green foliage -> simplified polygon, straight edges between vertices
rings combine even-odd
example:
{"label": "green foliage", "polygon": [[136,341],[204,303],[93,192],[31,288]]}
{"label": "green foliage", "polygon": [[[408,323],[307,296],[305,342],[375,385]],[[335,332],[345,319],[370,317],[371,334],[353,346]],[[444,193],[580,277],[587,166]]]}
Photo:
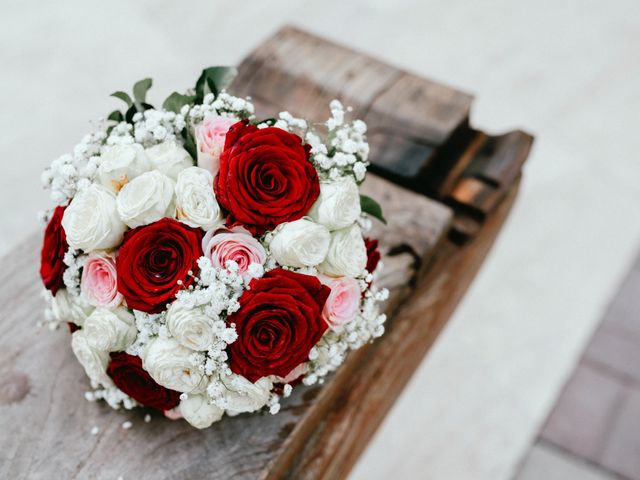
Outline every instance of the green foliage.
{"label": "green foliage", "polygon": [[133,87],[133,93],[136,104],[141,105],[145,103],[146,99],[146,95],[148,91],[152,85],[152,78],[146,78],[135,83]]}
{"label": "green foliage", "polygon": [[203,70],[201,75],[196,82],[195,91],[196,95],[195,104],[201,104],[204,98],[207,93],[213,93],[216,97],[221,90],[227,87],[237,75],[237,69],[234,67],[227,67],[218,66],[214,67],[210,67]]}
{"label": "green foliage", "polygon": [[[237,74],[236,68],[216,66],[204,69],[196,82],[195,94],[182,94],[178,92],[174,92],[166,98],[162,105],[164,109],[178,113],[184,105],[201,104],[206,94],[212,93],[216,96],[231,83]],[[110,95],[125,102],[127,106],[124,114],[117,110],[110,113],[107,119],[118,122],[125,121],[129,123],[133,123],[134,114],[143,112],[154,107],[146,102],[146,96],[153,83],[152,78],[146,78],[135,83],[132,90],[133,96],[123,91],[116,91]],[[196,153],[195,141],[189,129],[185,129],[182,134],[185,139],[185,147],[195,159]]]}
{"label": "green foliage", "polygon": [[112,112],[111,112],[107,118],[109,120],[115,121],[117,122],[121,122],[125,119],[121,111],[117,110],[116,110]]}
{"label": "green foliage", "polygon": [[188,126],[183,129],[181,133],[183,137],[184,141],[184,147],[194,160],[197,162],[197,146],[196,141],[190,128]]}
{"label": "green foliage", "polygon": [[120,111],[113,111],[108,117],[109,120],[120,122],[125,121],[129,123],[133,123],[133,117],[136,113],[141,112],[154,107],[146,102],[146,95],[152,84],[152,79],[146,78],[135,83],[133,87],[133,100],[130,95],[122,91],[116,91],[110,95],[125,102],[127,106],[124,116]]}
{"label": "green foliage", "polygon": [[387,222],[383,215],[381,206],[372,198],[361,194],[360,197],[361,210],[366,213],[376,218],[385,224],[388,223]]}
{"label": "green foliage", "polygon": [[277,119],[275,118],[269,118],[262,120],[253,122],[255,125],[266,124],[270,126],[273,126],[277,121]]}
{"label": "green foliage", "polygon": [[133,103],[133,102],[130,96],[126,93],[122,91],[117,91],[113,93],[110,95],[123,101],[127,104],[127,107],[130,107]]}
{"label": "green foliage", "polygon": [[196,96],[194,95],[187,95],[181,94],[177,92],[173,92],[163,103],[163,108],[169,111],[173,111],[174,113],[178,113],[184,105],[190,105],[194,103]]}

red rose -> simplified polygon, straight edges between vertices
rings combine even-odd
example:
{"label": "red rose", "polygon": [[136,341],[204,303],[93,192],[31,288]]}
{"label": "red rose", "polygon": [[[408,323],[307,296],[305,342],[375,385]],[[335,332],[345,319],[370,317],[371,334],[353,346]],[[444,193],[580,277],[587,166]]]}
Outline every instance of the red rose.
{"label": "red rose", "polygon": [[118,290],[124,297],[129,308],[149,313],[158,313],[164,310],[167,304],[174,300],[176,293],[193,282],[193,278],[189,275],[189,271],[196,272],[198,258],[202,256],[201,240],[203,235],[201,230],[190,227],[171,218],[164,218],[152,224],[135,228],[126,233],[116,260]]}
{"label": "red rose", "polygon": [[371,273],[373,273],[377,266],[379,262],[381,257],[380,253],[378,249],[378,240],[376,239],[364,238],[365,245],[367,252],[367,259],[366,270]]}
{"label": "red rose", "polygon": [[67,325],[69,330],[72,335],[75,331],[80,330],[81,327],[76,324],[72,322],[67,322]]}
{"label": "red rose", "polygon": [[238,339],[228,347],[231,371],[254,382],[264,376],[273,375],[285,377],[296,367],[307,360],[311,348],[316,345],[327,328],[327,324],[322,319],[321,313],[330,290],[327,286],[322,285],[317,277],[291,272],[281,269],[274,269],[261,278],[252,280],[248,288],[240,298],[240,309],[228,317],[228,323],[235,323]]}
{"label": "red rose", "polygon": [[215,180],[214,188],[218,202],[228,214],[228,225],[241,224],[254,234],[261,234],[281,223],[299,219],[307,213],[319,195],[320,189],[317,172],[308,159],[309,145],[303,145],[299,136],[274,127],[260,129],[245,122],[238,122],[232,126],[226,135],[225,146],[220,158],[220,168]]}
{"label": "red rose", "polygon": [[153,408],[163,412],[171,409],[178,405],[180,398],[180,392],[171,390],[157,384],[151,377],[142,367],[142,361],[139,357],[130,355],[123,352],[114,352],[110,354],[111,359],[107,369],[107,374],[121,391],[128,395],[139,403],[144,406]]}
{"label": "red rose", "polygon": [[61,224],[62,218],[64,213],[65,207],[57,206],[45,230],[43,245],[41,252],[41,257],[40,274],[45,287],[55,296],[58,290],[64,286],[63,280],[63,276],[66,266],[63,260],[68,248],[65,232]]}

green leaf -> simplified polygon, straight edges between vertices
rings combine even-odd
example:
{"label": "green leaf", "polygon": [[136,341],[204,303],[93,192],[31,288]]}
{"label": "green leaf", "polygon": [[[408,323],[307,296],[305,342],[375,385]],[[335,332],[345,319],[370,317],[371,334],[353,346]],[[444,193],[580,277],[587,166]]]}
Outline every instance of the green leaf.
{"label": "green leaf", "polygon": [[117,110],[116,110],[112,112],[111,112],[107,118],[109,120],[115,121],[117,122],[121,122],[125,119],[121,111]]}
{"label": "green leaf", "polygon": [[177,92],[173,92],[163,103],[163,107],[164,109],[178,113],[184,105],[189,105],[194,103],[196,97],[193,95],[187,95],[181,94]]}
{"label": "green leaf", "polygon": [[191,131],[188,127],[185,127],[181,133],[184,139],[184,147],[194,160],[197,162],[197,147],[195,139]]}
{"label": "green leaf", "polygon": [[204,96],[208,93],[213,93],[216,97],[221,90],[226,88],[233,80],[237,74],[237,69],[234,67],[227,67],[217,66],[215,67],[210,67],[203,70],[201,75],[196,82],[196,96],[195,103],[202,103]]}
{"label": "green leaf", "polygon": [[146,78],[135,83],[133,87],[133,91],[134,97],[136,102],[140,104],[144,103],[146,100],[146,95],[148,91],[152,85],[152,78]]}
{"label": "green leaf", "polygon": [[376,218],[385,224],[388,224],[382,213],[382,209],[380,205],[372,198],[365,195],[360,195],[360,200],[361,208],[362,212],[366,213]]}
{"label": "green leaf", "polygon": [[133,102],[130,96],[126,93],[122,91],[117,91],[113,93],[112,92],[111,96],[119,99],[125,102],[129,108],[133,103]]}
{"label": "green leaf", "polygon": [[277,121],[277,119],[272,117],[273,118],[269,118],[259,121],[254,121],[253,124],[258,125],[262,124],[266,124],[270,126],[273,126]]}
{"label": "green leaf", "polygon": [[125,115],[125,119],[127,123],[133,124],[133,117],[137,112],[138,111],[136,107],[136,105],[131,105],[131,107],[126,111]]}

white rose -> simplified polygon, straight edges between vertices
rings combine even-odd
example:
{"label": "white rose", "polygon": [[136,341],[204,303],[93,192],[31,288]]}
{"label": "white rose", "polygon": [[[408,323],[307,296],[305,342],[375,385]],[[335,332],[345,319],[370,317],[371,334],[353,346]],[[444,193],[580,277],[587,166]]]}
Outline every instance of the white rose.
{"label": "white rose", "polygon": [[174,197],[174,182],[169,177],[158,171],[151,171],[142,174],[125,185],[118,194],[117,201],[117,210],[120,217],[125,224],[132,228],[153,223],[167,216],[173,216],[175,210]]}
{"label": "white rose", "polygon": [[73,296],[65,289],[60,289],[55,296],[51,298],[51,310],[56,320],[60,322],[71,322],[79,326],[83,326],[87,317],[93,312],[94,308],[80,296]]}
{"label": "white rose", "polygon": [[276,232],[270,244],[271,253],[278,263],[285,266],[295,267],[314,266],[322,263],[326,256],[330,245],[331,236],[327,228],[322,225],[313,222],[306,219],[300,219],[295,221],[284,224]]}
{"label": "white rose", "polygon": [[223,217],[222,212],[216,200],[213,189],[213,176],[206,170],[196,167],[189,167],[179,173],[175,190],[176,194],[176,200],[177,218],[181,220],[185,223],[193,227],[201,227],[207,231],[221,224]]}
{"label": "white rose", "polygon": [[245,412],[253,412],[258,410],[264,406],[269,400],[272,384],[268,377],[264,377],[253,383],[244,377],[239,375],[232,374],[221,379],[226,388],[225,393],[227,414],[234,415]]}
{"label": "white rose", "polygon": [[116,193],[127,183],[134,178],[149,170],[151,165],[141,145],[135,144],[125,144],[121,145],[114,145],[104,152],[100,157],[100,164],[97,173],[97,178],[98,182],[110,190]]}
{"label": "white rose", "polygon": [[224,410],[214,405],[209,404],[207,398],[203,395],[189,395],[186,399],[181,401],[179,407],[180,412],[186,421],[193,426],[199,429],[207,428],[222,418]]}
{"label": "white rose", "polygon": [[62,223],[68,243],[72,248],[85,251],[100,250],[115,248],[122,242],[123,235],[127,226],[121,221],[117,211],[115,195],[99,184],[93,184],[78,192],[64,212]]}
{"label": "white rose", "polygon": [[313,220],[325,226],[330,230],[334,230],[344,228],[353,224],[357,219],[361,212],[359,189],[352,176],[338,178],[334,181],[320,183],[320,195],[312,207],[308,214]]}
{"label": "white rose", "polygon": [[105,372],[109,362],[109,356],[108,352],[95,349],[89,343],[85,330],[78,330],[72,334],[72,339],[71,343],[72,349],[79,362],[83,367],[87,375],[93,383],[99,384],[106,388],[113,387],[113,383],[110,378]]}
{"label": "white rose", "polygon": [[177,179],[179,173],[183,170],[194,165],[193,159],[187,151],[177,143],[173,141],[168,141],[149,148],[145,151],[151,162],[153,168],[175,180]]}
{"label": "white rose", "polygon": [[193,363],[191,359],[193,351],[181,345],[173,338],[167,339],[158,337],[149,343],[143,356],[143,367],[157,383],[167,388],[181,392],[192,393],[202,393],[207,385],[206,377]]}
{"label": "white rose", "polygon": [[182,345],[190,349],[198,351],[203,351],[208,349],[214,341],[215,337],[214,332],[214,323],[212,319],[204,313],[204,309],[199,307],[191,309],[174,302],[167,311],[166,322],[167,327],[172,336]]}
{"label": "white rose", "polygon": [[337,230],[331,233],[331,241],[328,253],[326,259],[318,268],[321,272],[331,276],[337,277],[342,276],[356,277],[362,274],[367,262],[367,254],[365,245],[360,228],[355,224],[350,227],[343,229]]}
{"label": "white rose", "polygon": [[137,330],[135,326],[135,317],[125,308],[121,307],[112,311],[105,308],[98,308],[87,318],[83,329],[85,333],[88,344],[96,350],[111,352],[124,350],[132,344],[135,339],[137,334]]}

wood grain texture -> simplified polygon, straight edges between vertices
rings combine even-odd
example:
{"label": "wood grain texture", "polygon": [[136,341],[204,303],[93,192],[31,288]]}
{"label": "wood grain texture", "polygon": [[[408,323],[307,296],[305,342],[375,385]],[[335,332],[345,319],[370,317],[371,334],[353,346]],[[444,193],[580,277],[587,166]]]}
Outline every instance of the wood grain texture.
{"label": "wood grain texture", "polygon": [[254,100],[259,118],[273,117],[284,110],[308,119],[327,119],[329,102],[336,98],[353,108],[353,118],[361,118],[367,123],[371,165],[370,170],[400,185],[448,204],[453,204],[461,211],[455,218],[453,237],[459,242],[465,242],[476,234],[485,218],[502,200],[520,174],[534,138],[525,132],[517,131],[498,136],[491,136],[471,127],[468,120],[472,97],[465,93],[407,72],[293,27],[284,27],[251,53],[239,67],[239,74],[231,88],[236,94],[249,96]]}
{"label": "wood grain texture", "polygon": [[251,96],[261,117],[267,118],[285,110],[302,117],[321,121],[329,117],[329,101],[336,99],[353,108],[353,117],[362,119],[368,124],[372,158],[373,170],[388,178],[395,174],[397,180],[404,179],[408,184],[429,166],[435,154],[452,140],[456,132],[467,124],[472,97],[452,88],[417,76],[321,38],[292,27],[285,27],[251,53],[239,67],[239,75],[232,87],[235,94]]}
{"label": "wood grain texture", "polygon": [[[321,387],[297,388],[291,398],[284,401],[281,413],[275,416],[267,414],[245,415],[225,419],[207,430],[199,431],[182,422],[174,422],[155,416],[150,424],[143,423],[144,411],[115,412],[103,404],[84,401],[83,394],[89,387],[87,378],[71,351],[69,333],[64,329],[52,332],[34,325],[41,318],[44,304],[40,299],[41,288],[37,273],[40,239],[38,235],[31,237],[0,263],[0,279],[6,287],[0,293],[0,326],[3,332],[0,345],[0,423],[9,435],[0,435],[0,478],[119,478],[211,478],[216,479],[265,477],[273,464],[294,445],[304,441],[300,425],[311,430]],[[393,309],[409,295],[411,280],[416,271],[416,258],[426,258],[446,232],[452,213],[447,207],[396,186],[371,175],[363,188],[368,193],[380,199],[389,217],[390,228],[371,232],[381,238],[386,272],[380,280],[393,291],[389,309]],[[132,421],[135,427],[127,431],[120,427],[124,421]],[[97,436],[89,434],[93,425],[101,428]],[[396,248],[400,242],[409,248]],[[337,381],[333,377],[325,386]]]}

